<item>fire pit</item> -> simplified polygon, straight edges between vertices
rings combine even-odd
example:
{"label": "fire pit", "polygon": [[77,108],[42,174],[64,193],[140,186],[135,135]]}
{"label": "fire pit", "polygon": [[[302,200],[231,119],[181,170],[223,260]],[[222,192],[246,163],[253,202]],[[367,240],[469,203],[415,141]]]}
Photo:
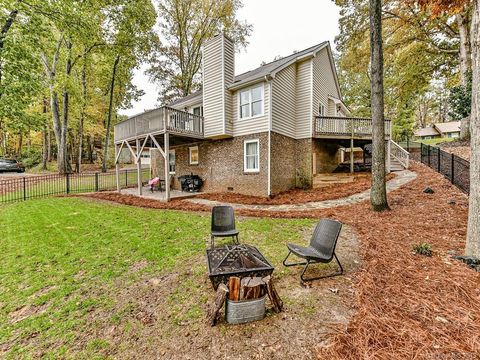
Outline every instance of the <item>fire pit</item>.
{"label": "fire pit", "polygon": [[220,283],[227,284],[229,277],[234,276],[243,277],[252,276],[264,277],[272,274],[274,269],[256,247],[242,244],[238,245],[228,245],[207,250],[207,259],[209,276],[215,291]]}

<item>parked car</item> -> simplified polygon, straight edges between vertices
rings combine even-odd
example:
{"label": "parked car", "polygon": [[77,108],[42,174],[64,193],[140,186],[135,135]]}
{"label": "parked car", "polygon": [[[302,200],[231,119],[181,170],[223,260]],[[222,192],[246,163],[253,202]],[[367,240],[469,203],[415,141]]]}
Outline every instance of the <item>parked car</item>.
{"label": "parked car", "polygon": [[21,173],[21,172],[25,172],[25,168],[23,164],[14,159],[6,159],[0,158],[0,172],[9,171],[13,171]]}

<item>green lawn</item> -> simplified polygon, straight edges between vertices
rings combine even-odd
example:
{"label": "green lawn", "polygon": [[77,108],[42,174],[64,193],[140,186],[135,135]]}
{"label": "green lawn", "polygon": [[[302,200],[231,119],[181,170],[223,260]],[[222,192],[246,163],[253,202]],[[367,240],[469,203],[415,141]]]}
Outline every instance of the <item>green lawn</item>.
{"label": "green lawn", "polygon": [[[131,302],[122,303],[121,294],[142,279],[161,276],[173,272],[186,275],[179,276],[180,287],[169,290],[165,300],[171,310],[163,326],[179,326],[193,320],[198,326],[208,296],[204,252],[209,236],[209,216],[189,213],[142,209],[76,198],[50,198],[0,206],[0,357],[12,358],[63,357],[87,358],[102,357],[115,347],[98,334],[98,329],[120,326],[126,331],[133,331],[138,324],[128,315],[134,312]],[[289,241],[302,241],[313,226],[312,220],[240,219],[241,241],[256,245],[278,267],[285,253],[284,244]],[[279,277],[289,273],[281,271]],[[294,298],[285,302],[295,302]]]}

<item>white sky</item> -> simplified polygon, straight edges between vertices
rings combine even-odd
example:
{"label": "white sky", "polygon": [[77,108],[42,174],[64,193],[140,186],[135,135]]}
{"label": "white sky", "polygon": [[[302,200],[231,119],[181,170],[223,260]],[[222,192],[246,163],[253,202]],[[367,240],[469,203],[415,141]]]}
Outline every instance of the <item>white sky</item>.
{"label": "white sky", "polygon": [[[244,7],[238,12],[238,18],[253,24],[253,32],[249,39],[249,46],[240,53],[236,53],[235,64],[236,75],[257,68],[263,60],[268,62],[273,60],[275,56],[280,55],[285,56],[327,40],[334,46],[333,40],[339,31],[338,21],[340,12],[332,0],[244,0]],[[149,82],[148,77],[144,75],[145,66],[135,72],[134,84],[146,93],[140,101],[133,103],[130,109],[120,111],[120,113],[130,116],[152,108],[157,105],[157,96],[158,90],[155,84]]]}

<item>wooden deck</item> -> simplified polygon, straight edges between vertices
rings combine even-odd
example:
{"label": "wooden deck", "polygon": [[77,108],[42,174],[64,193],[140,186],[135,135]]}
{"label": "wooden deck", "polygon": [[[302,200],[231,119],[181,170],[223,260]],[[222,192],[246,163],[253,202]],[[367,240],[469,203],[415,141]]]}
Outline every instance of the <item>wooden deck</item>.
{"label": "wooden deck", "polygon": [[[372,139],[372,119],[368,118],[342,117],[320,116],[316,116],[313,121],[313,129],[312,136],[315,138],[348,139]],[[385,135],[386,139],[391,138],[391,120],[385,120]]]}

